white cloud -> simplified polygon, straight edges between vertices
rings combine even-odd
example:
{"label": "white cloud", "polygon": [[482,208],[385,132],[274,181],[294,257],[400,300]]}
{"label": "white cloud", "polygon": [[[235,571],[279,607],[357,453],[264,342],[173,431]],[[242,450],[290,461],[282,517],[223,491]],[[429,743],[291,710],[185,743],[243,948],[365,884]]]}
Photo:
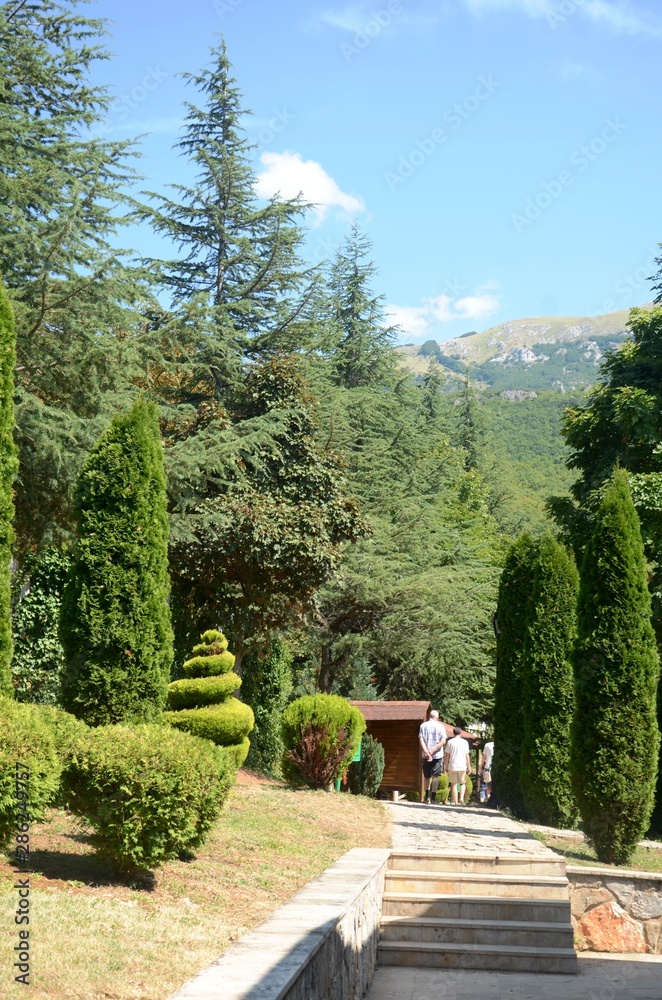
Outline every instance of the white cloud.
{"label": "white cloud", "polygon": [[451,295],[445,294],[425,298],[420,306],[408,306],[388,305],[386,311],[386,317],[389,324],[401,327],[404,332],[415,339],[421,339],[431,334],[435,324],[443,324],[459,320],[482,320],[495,314],[501,306],[498,296],[486,289],[495,289],[495,283],[491,282],[479,287],[473,295],[454,299]]}
{"label": "white cloud", "polygon": [[301,195],[303,200],[314,205],[316,225],[321,223],[327,215],[329,208],[336,207],[351,215],[364,211],[365,207],[362,199],[342,191],[336,182],[319,163],[313,160],[303,160],[300,154],[287,152],[282,153],[264,152],[259,159],[265,168],[256,178],[255,189],[258,196],[265,199],[278,195],[285,199],[292,199]]}
{"label": "white cloud", "polygon": [[464,0],[465,5],[470,12],[477,16],[494,11],[519,11],[533,18],[547,18],[553,26],[558,26],[551,16],[561,19],[561,24],[577,12],[596,23],[602,23],[618,33],[632,35],[643,34],[659,38],[662,34],[662,23],[652,17],[649,12],[635,10],[630,3],[619,0],[571,0],[563,5],[560,0]]}
{"label": "white cloud", "polygon": [[459,299],[455,303],[455,310],[462,318],[469,319],[483,319],[496,313],[500,307],[500,302],[497,296],[487,293],[483,293]]}
{"label": "white cloud", "polygon": [[422,338],[428,333],[430,326],[430,322],[428,317],[424,308],[420,307],[411,307],[391,305],[385,311],[385,317],[389,325],[400,327],[406,333],[415,338]]}

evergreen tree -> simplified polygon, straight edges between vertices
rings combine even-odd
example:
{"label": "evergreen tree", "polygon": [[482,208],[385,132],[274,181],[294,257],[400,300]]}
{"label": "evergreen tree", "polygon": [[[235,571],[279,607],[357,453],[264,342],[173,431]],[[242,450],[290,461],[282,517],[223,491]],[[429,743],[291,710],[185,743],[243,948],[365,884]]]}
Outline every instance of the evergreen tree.
{"label": "evergreen tree", "polygon": [[12,544],[14,538],[13,525],[14,508],[12,487],[17,468],[16,448],[13,440],[14,420],[14,368],[16,356],[16,341],[13,312],[5,289],[0,280],[0,694],[11,696],[13,692],[11,671],[12,649],[12,636],[10,612],[10,600],[11,582],[10,568]]}
{"label": "evergreen tree", "polygon": [[164,705],[172,655],[172,635],[168,602],[169,586],[167,556],[168,526],[162,452],[154,405],[139,399],[129,412],[118,415],[90,453],[79,476],[76,496],[79,536],[75,556],[63,598],[60,629],[66,664],[62,677],[62,706],[92,726],[132,719],[150,720],[158,717]]}
{"label": "evergreen tree", "polygon": [[573,558],[549,533],[537,544],[533,564],[533,585],[529,613],[529,621],[522,658],[524,678],[523,693],[523,733],[521,757],[521,786],[526,814],[538,822],[558,828],[572,828],[576,823],[577,811],[570,780],[570,734],[574,705],[574,682],[571,658],[576,636],[577,598],[579,579]]}
{"label": "evergreen tree", "polygon": [[495,748],[493,772],[495,794],[499,802],[508,807],[516,815],[523,816],[524,808],[520,779],[523,732],[524,676],[525,672],[524,659],[528,627],[531,615],[531,601],[533,585],[535,548],[530,536],[523,534],[511,547],[506,558],[499,586],[498,608],[495,620],[497,632],[496,675],[494,690],[494,738]]}
{"label": "evergreen tree", "polygon": [[482,426],[476,392],[467,374],[463,389],[456,400],[457,411],[456,415],[457,427],[457,444],[464,449],[465,457],[465,467],[467,471],[478,468],[479,450],[482,434]]}
{"label": "evergreen tree", "polygon": [[627,472],[618,469],[607,486],[596,515],[594,532],[586,548],[582,565],[578,617],[578,640],[575,653],[576,705],[572,729],[572,777],[586,835],[602,862],[625,864],[648,827],[653,805],[660,737],[656,720],[656,691],[660,664],[650,620],[651,606],[647,583],[647,570],[638,518],[629,491]]}
{"label": "evergreen tree", "polygon": [[253,709],[255,724],[251,737],[251,744],[246,763],[248,767],[278,777],[282,777],[282,763],[284,748],[281,732],[281,718],[292,691],[292,655],[286,644],[280,639],[274,639],[266,655],[253,654],[248,658],[242,691],[243,698]]}

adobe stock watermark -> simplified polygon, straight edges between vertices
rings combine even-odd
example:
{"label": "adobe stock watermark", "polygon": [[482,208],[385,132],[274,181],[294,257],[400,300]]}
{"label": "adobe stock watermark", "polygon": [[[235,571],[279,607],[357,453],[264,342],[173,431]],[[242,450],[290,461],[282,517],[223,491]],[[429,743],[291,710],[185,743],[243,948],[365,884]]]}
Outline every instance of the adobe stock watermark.
{"label": "adobe stock watermark", "polygon": [[172,75],[158,67],[148,67],[140,82],[135,85],[127,92],[123,93],[110,106],[107,114],[101,121],[97,123],[92,132],[93,137],[100,138],[112,131],[116,123],[124,121],[148,98],[149,94],[157,90],[165,79]]}
{"label": "adobe stock watermark", "polygon": [[413,148],[406,155],[401,155],[395,171],[386,171],[383,176],[390,191],[392,191],[411,176],[423,163],[448,141],[452,133],[457,132],[496,91],[503,84],[489,75],[480,77],[472,93],[446,110],[440,118],[446,127],[439,126],[432,129],[428,135],[416,141]]}
{"label": "adobe stock watermark", "polygon": [[562,0],[559,4],[546,10],[545,14],[548,24],[555,29],[565,24],[569,17],[571,17],[578,9],[584,5],[585,0]]}
{"label": "adobe stock watermark", "polygon": [[623,275],[611,286],[615,297],[606,298],[602,304],[593,314],[597,316],[616,311],[623,308],[627,308],[636,294],[646,287],[650,288],[651,278],[657,267],[661,252],[660,246],[655,246],[650,248],[645,262],[631,272]]}
{"label": "adobe stock watermark", "polygon": [[347,62],[365,50],[375,38],[379,36],[385,28],[389,27],[397,16],[403,12],[404,8],[401,0],[389,0],[384,9],[372,10],[365,22],[353,37],[352,42],[341,42],[339,48]]}
{"label": "adobe stock watermark", "polygon": [[511,221],[516,231],[520,235],[540,218],[542,214],[550,208],[575,181],[578,175],[583,173],[606,152],[609,147],[623,134],[628,126],[618,118],[606,120],[603,130],[589,142],[573,151],[570,157],[570,164],[574,169],[563,169],[550,181],[545,181],[536,195],[528,198],[522,212],[511,214]]}
{"label": "adobe stock watermark", "polygon": [[265,146],[270,144],[274,138],[284,132],[290,124],[294,121],[296,116],[288,112],[285,108],[279,109],[276,108],[272,110],[272,116],[259,130],[256,137],[259,146]]}
{"label": "adobe stock watermark", "polygon": [[214,0],[213,8],[218,17],[222,19],[226,15],[233,12],[237,7],[241,6],[244,0]]}

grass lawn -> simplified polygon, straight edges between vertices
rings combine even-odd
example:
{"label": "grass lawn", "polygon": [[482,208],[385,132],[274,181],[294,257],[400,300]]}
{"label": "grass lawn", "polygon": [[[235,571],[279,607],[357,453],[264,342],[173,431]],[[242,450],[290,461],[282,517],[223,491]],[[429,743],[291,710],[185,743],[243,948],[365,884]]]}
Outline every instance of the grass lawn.
{"label": "grass lawn", "polygon": [[17,902],[13,869],[5,858],[0,859],[0,906],[2,910],[0,943],[1,987],[2,1000],[28,996],[33,1000],[162,1000],[227,948],[235,940],[353,846],[390,847],[390,830],[386,810],[374,801],[344,794],[292,790],[284,785],[240,771],[239,781],[207,842],[193,861],[170,863],[157,870],[154,886],[137,890],[120,879],[112,869],[95,858],[84,834],[66,813],[54,810],[46,823],[31,827],[32,852],[30,942],[32,976],[30,990],[12,980],[13,947],[19,941],[13,917]]}
{"label": "grass lawn", "polygon": [[568,864],[631,870],[655,873],[662,873],[662,849],[637,847],[634,852],[630,861],[625,865],[609,865],[598,860],[594,850],[582,839],[556,838],[552,835],[542,834],[538,832],[533,832],[534,836],[556,853],[565,857]]}

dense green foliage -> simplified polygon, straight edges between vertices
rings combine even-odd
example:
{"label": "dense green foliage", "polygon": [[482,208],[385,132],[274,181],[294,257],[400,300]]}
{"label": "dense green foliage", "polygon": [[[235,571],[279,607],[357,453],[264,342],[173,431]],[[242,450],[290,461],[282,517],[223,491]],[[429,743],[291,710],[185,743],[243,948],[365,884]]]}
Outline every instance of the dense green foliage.
{"label": "dense green foliage", "polygon": [[116,416],[86,460],[77,485],[78,544],[62,603],[60,632],[66,660],[62,676],[62,705],[93,726],[129,719],[156,719],[163,708],[172,655],[172,636],[168,603],[169,585],[167,559],[168,526],[161,444],[153,405],[139,399],[128,413]]}
{"label": "dense green foliage", "polygon": [[496,626],[498,631],[496,659],[496,676],[494,690],[494,736],[495,750],[493,766],[494,793],[498,802],[512,810],[518,816],[523,814],[524,808],[520,779],[524,718],[524,659],[533,588],[535,547],[530,537],[524,534],[512,546],[506,558],[500,582]]}
{"label": "dense green foliage", "polygon": [[314,696],[303,696],[288,705],[282,716],[282,736],[285,749],[284,771],[291,776],[296,773],[314,788],[326,788],[334,779],[342,774],[358,749],[359,741],[366,727],[365,721],[358,708],[352,706],[344,699],[335,695],[319,694]]}
{"label": "dense green foliage", "polygon": [[660,736],[656,719],[656,690],[659,673],[659,659],[650,619],[651,606],[647,583],[647,570],[638,518],[629,492],[627,472],[619,469],[608,484],[596,514],[594,533],[587,544],[581,570],[578,619],[578,640],[575,654],[576,706],[572,729],[572,776],[585,834],[603,862],[624,864],[648,827],[653,806]]}
{"label": "dense green foliage", "polygon": [[196,849],[203,843],[225,800],[234,780],[235,770],[222,752],[207,742],[163,726],[145,724],[133,727],[115,725],[93,729],[77,748],[63,773],[63,787],[69,808],[93,828],[92,841],[98,852],[126,871],[149,869]]}
{"label": "dense green foliage", "polygon": [[171,683],[168,687],[167,697],[170,711],[164,713],[163,719],[175,728],[209,740],[219,746],[235,748],[238,767],[243,762],[248,751],[248,734],[255,724],[251,707],[231,696],[241,686],[241,678],[233,671],[234,655],[228,651],[228,641],[221,631],[210,629],[203,633],[200,642],[193,649],[193,656],[182,665],[185,678]]}
{"label": "dense green foliage", "polygon": [[57,548],[50,548],[41,553],[30,554],[13,580],[14,600],[12,623],[14,647],[12,665],[12,673],[15,696],[19,701],[55,705],[60,696],[60,676],[64,663],[63,651],[59,636],[59,621],[62,596],[70,563],[69,557]]}
{"label": "dense green foliage", "polygon": [[10,573],[11,549],[14,536],[13,526],[14,506],[12,488],[17,469],[17,455],[13,437],[14,425],[14,368],[16,360],[16,339],[13,312],[6,290],[0,279],[0,693],[10,697],[13,692],[11,669],[12,651],[12,637],[10,611],[11,578]]}
{"label": "dense green foliage", "polygon": [[385,762],[384,750],[382,744],[368,733],[363,733],[361,740],[361,756],[359,761],[350,763],[348,770],[348,780],[351,793],[375,797],[382,781]]}
{"label": "dense green foliage", "polygon": [[533,586],[528,609],[528,622],[521,662],[523,667],[523,724],[520,783],[526,814],[537,822],[560,829],[573,828],[577,819],[577,810],[570,780],[570,733],[574,707],[574,680],[571,659],[577,632],[577,601],[579,578],[573,558],[549,533],[536,545],[533,560]]}
{"label": "dense green foliage", "polygon": [[251,736],[251,746],[246,762],[248,767],[277,777],[281,776],[284,747],[281,732],[281,717],[292,691],[292,655],[287,645],[276,638],[265,656],[254,654],[248,661],[244,674],[242,695],[247,704],[251,706],[255,717],[255,726]]}
{"label": "dense green foliage", "polygon": [[39,821],[44,816],[44,811],[56,798],[62,769],[54,738],[48,725],[31,706],[19,704],[3,696],[0,700],[0,850],[8,847],[16,834],[17,802],[17,772],[22,776],[22,785],[27,795],[27,812],[31,821]]}

